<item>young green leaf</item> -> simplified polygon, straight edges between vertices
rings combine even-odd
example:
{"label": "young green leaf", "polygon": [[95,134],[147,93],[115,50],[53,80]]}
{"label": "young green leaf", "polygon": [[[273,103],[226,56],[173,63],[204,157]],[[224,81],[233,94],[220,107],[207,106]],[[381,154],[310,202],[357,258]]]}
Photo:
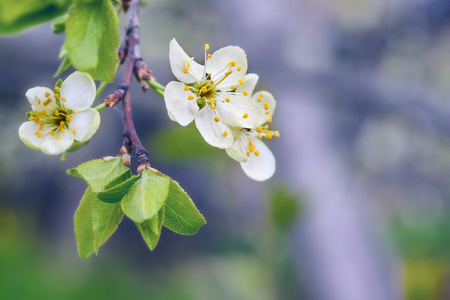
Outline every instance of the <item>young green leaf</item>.
{"label": "young green leaf", "polygon": [[165,210],[165,216],[163,225],[167,228],[179,234],[190,235],[197,233],[200,228],[207,223],[202,214],[197,209],[192,201],[185,191],[180,186],[176,181],[170,179],[169,192],[164,206]]}
{"label": "young green leaf", "polygon": [[136,181],[129,191],[123,198],[121,202],[123,210],[128,217],[137,223],[141,223],[154,217],[159,212],[165,201],[168,194],[170,180],[166,176],[154,172],[146,168],[141,174],[139,180]]}
{"label": "young green leaf", "polygon": [[100,247],[108,240],[111,235],[115,232],[123,218],[124,214],[119,203],[105,203],[96,198],[94,203],[93,218],[93,230],[94,236],[93,245],[95,253],[97,254]]}
{"label": "young green leaf", "polygon": [[85,259],[89,257],[94,251],[94,242],[93,219],[93,215],[94,205],[96,198],[96,194],[92,192],[90,188],[87,188],[83,197],[75,214],[74,219],[75,234],[78,247],[78,251],[80,258]]}
{"label": "young green leaf", "polygon": [[0,34],[11,33],[21,30],[27,27],[39,24],[50,20],[67,12],[67,11],[73,0],[19,0],[21,1],[13,0],[0,0]]}
{"label": "young green leaf", "polygon": [[[118,184],[109,189],[105,189],[105,191],[101,192],[99,192],[97,196],[98,196],[99,200],[100,200],[107,203],[115,203],[121,201],[122,199],[125,195],[139,178],[139,176],[133,176]],[[126,174],[128,173],[123,173]]]}
{"label": "young green leaf", "polygon": [[116,52],[119,42],[117,13],[109,0],[99,0],[93,1],[79,0],[75,0],[66,23],[66,30],[67,36],[65,45],[68,52],[69,59],[75,67],[81,71],[89,73],[95,80],[100,80],[106,82],[112,82],[114,78],[116,65],[118,61],[118,57]]}
{"label": "young green leaf", "polygon": [[150,249],[150,250],[154,250],[159,240],[162,226],[164,218],[164,207],[162,207],[158,213],[152,218],[141,223],[135,222],[135,223],[141,234],[144,240]]}
{"label": "young green leaf", "polygon": [[78,166],[78,167],[67,170],[67,173],[72,176],[81,178],[85,180],[93,192],[98,192],[103,191],[104,187],[118,177],[129,171],[129,168],[123,165],[121,157],[117,157],[109,161],[104,161],[103,159],[99,159],[86,162]]}

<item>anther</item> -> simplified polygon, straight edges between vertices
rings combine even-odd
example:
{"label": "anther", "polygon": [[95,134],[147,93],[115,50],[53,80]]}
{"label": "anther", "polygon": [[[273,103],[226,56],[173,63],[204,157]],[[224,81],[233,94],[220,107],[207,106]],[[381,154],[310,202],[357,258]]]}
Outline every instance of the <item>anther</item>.
{"label": "anther", "polygon": [[258,102],[261,102],[262,100],[262,98],[260,96],[258,99]]}
{"label": "anther", "polygon": [[212,105],[211,106],[210,105],[211,109],[216,109],[216,106]]}
{"label": "anther", "polygon": [[185,90],[183,91],[189,91],[189,87],[187,86],[186,85],[183,89]]}
{"label": "anther", "polygon": [[71,120],[71,116],[70,115],[66,115],[65,119],[66,121],[70,121]]}
{"label": "anther", "polygon": [[187,99],[189,100],[193,100],[194,98],[194,96],[193,95],[189,95]]}
{"label": "anther", "polygon": [[72,110],[73,112],[73,114],[77,114],[77,111],[76,110]]}
{"label": "anther", "polygon": [[270,111],[266,111],[265,114],[268,115],[270,114]]}
{"label": "anther", "polygon": [[267,121],[267,122],[271,123],[272,121],[272,117],[269,117]]}
{"label": "anther", "polygon": [[265,130],[268,130],[269,126],[266,124],[264,127]]}
{"label": "anther", "polygon": [[232,90],[236,89],[235,88],[234,84],[233,86],[232,84],[230,88],[232,89],[230,90]]}
{"label": "anther", "polygon": [[271,139],[272,137],[272,132],[271,134],[270,132],[266,134],[266,139]]}
{"label": "anther", "polygon": [[61,100],[64,102],[66,102],[66,98],[65,97],[61,97]]}
{"label": "anther", "polygon": [[201,90],[204,94],[205,93],[207,92],[207,87],[203,86],[202,85]]}
{"label": "anther", "polygon": [[211,79],[210,84],[214,84],[214,81],[212,80]]}
{"label": "anther", "polygon": [[230,98],[226,98],[225,100],[227,103],[230,102]]}
{"label": "anther", "polygon": [[250,153],[248,152],[246,154],[248,158],[250,155]]}
{"label": "anther", "polygon": [[38,133],[37,137],[40,138],[44,135],[42,133]]}
{"label": "anther", "polygon": [[36,130],[34,134],[34,135],[38,135],[39,134],[39,130]]}
{"label": "anther", "polygon": [[209,50],[209,44],[205,44],[204,48],[205,50]]}
{"label": "anther", "polygon": [[188,68],[190,67],[190,63],[191,62],[187,61],[185,63]]}
{"label": "anther", "polygon": [[183,72],[187,74],[189,72],[188,68],[184,68],[183,71]]}
{"label": "anther", "polygon": [[228,64],[232,66],[230,67],[232,67],[236,66],[236,62],[234,61],[233,61]]}
{"label": "anther", "polygon": [[243,91],[244,96],[248,96],[248,92],[247,91]]}
{"label": "anther", "polygon": [[241,79],[240,81],[239,79],[239,84],[243,85],[244,83],[245,82]]}
{"label": "anther", "polygon": [[280,138],[280,134],[279,131],[276,131],[274,134],[274,136],[278,138],[279,136]]}
{"label": "anther", "polygon": [[208,59],[211,59],[212,57],[211,53],[210,55],[209,53],[207,56]]}
{"label": "anther", "polygon": [[59,125],[61,128],[63,127],[65,122],[63,121],[61,121]]}
{"label": "anther", "polygon": [[256,130],[261,131],[262,129],[261,125],[260,127],[259,125],[256,129]]}
{"label": "anther", "polygon": [[57,110],[54,112],[55,116],[59,116],[59,111]]}
{"label": "anther", "polygon": [[44,110],[40,112],[39,111],[38,115],[46,115],[46,110]]}
{"label": "anther", "polygon": [[249,140],[249,145],[252,145],[252,140]]}
{"label": "anther", "polygon": [[211,103],[216,104],[216,100],[214,99],[209,99],[209,100]]}
{"label": "anther", "polygon": [[214,119],[215,122],[219,122],[220,120],[220,119],[217,115]]}
{"label": "anther", "polygon": [[39,130],[42,130],[44,127],[44,123],[40,123]]}
{"label": "anther", "polygon": [[248,114],[246,113],[245,112],[243,116],[241,116],[245,119],[248,118]]}
{"label": "anther", "polygon": [[55,99],[59,99],[60,97],[60,95],[58,94],[56,94],[54,95]]}
{"label": "anther", "polygon": [[241,67],[239,66],[237,66],[237,71],[240,72],[241,71]]}
{"label": "anther", "polygon": [[224,135],[225,138],[228,134],[228,133],[225,129],[223,136]]}
{"label": "anther", "polygon": [[256,151],[254,152],[255,156],[259,156],[259,151]]}
{"label": "anther", "polygon": [[38,100],[38,105],[42,104],[41,103],[41,100],[39,98]]}
{"label": "anther", "polygon": [[263,97],[263,93],[261,92],[259,95],[259,97],[263,98],[261,97]]}
{"label": "anther", "polygon": [[72,132],[75,136],[77,132],[75,129],[72,129]]}
{"label": "anther", "polygon": [[264,107],[266,110],[269,109],[269,104],[270,103],[266,102],[264,103]]}
{"label": "anther", "polygon": [[49,91],[48,93],[47,91],[44,95],[46,95],[44,96],[48,98],[50,95]]}
{"label": "anther", "polygon": [[260,139],[262,139],[262,136],[260,135],[256,136]]}
{"label": "anther", "polygon": [[56,132],[55,131],[51,131],[50,134],[51,136],[55,136],[56,134]]}
{"label": "anther", "polygon": [[57,138],[55,139],[59,141],[63,139],[61,137],[57,137],[59,138]]}
{"label": "anther", "polygon": [[60,127],[60,132],[63,133],[64,131],[64,127]]}
{"label": "anther", "polygon": [[46,106],[52,102],[53,101],[49,98],[42,104],[45,106]]}
{"label": "anther", "polygon": [[56,88],[55,86],[55,91],[58,92],[60,92],[60,88],[57,86]]}

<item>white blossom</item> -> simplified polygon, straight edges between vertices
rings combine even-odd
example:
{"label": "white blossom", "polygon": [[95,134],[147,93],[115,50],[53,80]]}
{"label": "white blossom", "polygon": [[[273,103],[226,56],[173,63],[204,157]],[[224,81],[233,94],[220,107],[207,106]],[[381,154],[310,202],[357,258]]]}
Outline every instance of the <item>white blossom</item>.
{"label": "white blossom", "polygon": [[94,82],[90,75],[80,72],[74,72],[62,83],[61,87],[55,87],[54,91],[48,88],[42,87],[31,88],[26,92],[26,96],[31,105],[32,110],[28,115],[30,120],[22,124],[19,129],[19,136],[24,143],[31,148],[35,149],[39,149],[46,154],[54,155],[63,153],[70,148],[74,141],[85,142],[91,138],[98,128],[100,123],[100,115],[97,110],[90,108],[95,99],[96,91],[96,87]]}

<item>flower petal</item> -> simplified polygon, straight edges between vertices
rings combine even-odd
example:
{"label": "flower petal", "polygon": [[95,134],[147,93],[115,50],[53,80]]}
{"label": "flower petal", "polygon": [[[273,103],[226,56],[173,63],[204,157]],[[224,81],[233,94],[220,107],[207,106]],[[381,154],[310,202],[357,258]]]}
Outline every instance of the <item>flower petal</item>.
{"label": "flower petal", "polygon": [[66,151],[73,144],[74,138],[73,133],[69,130],[64,130],[64,132],[62,133],[58,131],[55,136],[47,135],[42,143],[40,147],[41,151],[46,154],[53,155],[57,155],[62,153]]}
{"label": "flower petal", "polygon": [[241,93],[245,91],[248,92],[249,95],[252,95],[257,83],[259,76],[256,74],[246,74],[243,80],[243,85],[240,85],[240,84],[236,86],[236,91],[237,93]]}
{"label": "flower petal", "polygon": [[67,77],[63,83],[61,87],[61,97],[64,97],[66,101],[64,103],[65,106],[70,109],[80,111],[88,109],[93,103],[95,99],[96,91],[96,87],[94,82],[92,78],[89,74],[76,71]]}
{"label": "flower petal", "polygon": [[[49,110],[53,110],[56,108],[56,104],[54,96],[54,92],[50,89],[45,87],[35,87],[28,90],[25,95],[35,111],[41,111],[49,109]],[[46,98],[46,95],[50,95],[48,96]],[[47,101],[49,99],[52,101]],[[43,104],[46,103],[46,105]]]}
{"label": "flower petal", "polygon": [[237,71],[236,68],[233,68],[233,72],[225,79],[220,83],[220,87],[229,86],[235,84],[237,85],[239,80],[244,78],[247,71],[247,60],[245,52],[241,48],[234,46],[229,46],[222,48],[213,53],[211,59],[206,60],[206,72],[211,73],[211,77],[213,81],[219,81],[223,76],[226,70],[224,69],[232,62],[236,62],[236,67],[239,66],[241,71]]}
{"label": "flower petal", "polygon": [[43,137],[39,138],[35,135],[35,131],[39,130],[40,125],[37,123],[33,121],[29,121],[22,124],[19,129],[19,136],[20,138],[25,144],[27,146],[34,149],[39,149],[39,148],[42,143],[44,139]]}
{"label": "flower petal", "polygon": [[[195,94],[190,91],[184,91],[185,84],[176,81],[172,81],[167,84],[164,94],[164,98],[167,110],[171,119],[179,123],[180,125],[185,126],[193,121],[199,109],[196,99],[198,98]],[[193,100],[188,100],[189,95],[193,97]]]}
{"label": "flower petal", "polygon": [[[274,174],[275,170],[275,158],[270,150],[262,141],[258,140],[253,140],[253,145],[255,146],[255,150],[249,155],[247,162],[241,162],[241,166],[246,175],[252,179],[258,181],[263,181],[268,179]],[[256,152],[259,155],[255,155]]]}
{"label": "flower petal", "polygon": [[98,111],[92,108],[88,108],[90,109],[85,110],[73,115],[69,124],[69,130],[75,129],[76,133],[74,137],[75,140],[82,142],[88,141],[92,137],[99,127],[100,123],[100,115]]}
{"label": "flower petal", "polygon": [[264,91],[258,91],[260,92],[256,92],[252,97],[252,100],[256,103],[257,103],[260,108],[263,112],[263,123],[267,123],[270,116],[270,119],[273,115],[276,107],[276,101],[274,97],[270,92]]}
{"label": "flower petal", "polygon": [[[255,128],[263,123],[263,113],[261,109],[250,97],[246,96],[229,96],[230,101],[228,103],[224,100],[218,101],[217,109],[224,123],[231,126],[235,126],[245,128]],[[227,96],[226,94],[222,93],[217,97],[219,99]]]}
{"label": "flower petal", "polygon": [[216,123],[215,118],[218,117],[216,110],[211,109],[206,106],[200,110],[195,118],[195,123],[197,128],[207,143],[215,147],[220,148],[226,148],[230,147],[233,142],[233,135],[231,129],[225,124],[220,120]]}
{"label": "flower petal", "polygon": [[[194,58],[189,57],[186,53],[177,42],[175,39],[172,39],[169,46],[169,57],[171,69],[176,78],[180,81],[184,83],[190,83],[197,82],[201,80],[203,76],[204,67],[192,60]],[[183,70],[187,67],[189,71],[187,74]],[[187,62],[190,66],[188,68]]]}
{"label": "flower petal", "polygon": [[248,144],[249,138],[238,130],[233,130],[233,134],[236,140],[235,141],[230,147],[225,149],[227,154],[232,158],[240,162],[246,162],[248,159],[246,153],[248,150],[247,146]]}

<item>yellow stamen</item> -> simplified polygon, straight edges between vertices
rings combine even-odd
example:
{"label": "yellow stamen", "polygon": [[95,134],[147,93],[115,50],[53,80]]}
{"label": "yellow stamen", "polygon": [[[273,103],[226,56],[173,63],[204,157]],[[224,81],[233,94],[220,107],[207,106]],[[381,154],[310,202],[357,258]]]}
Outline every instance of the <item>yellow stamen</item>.
{"label": "yellow stamen", "polygon": [[183,89],[185,90],[183,91],[189,91],[189,87],[187,86],[186,85]]}
{"label": "yellow stamen", "polygon": [[255,129],[259,131],[263,129],[261,128],[263,127],[259,126]]}
{"label": "yellow stamen", "polygon": [[266,139],[271,139],[272,137],[272,132],[271,134],[270,132],[266,134]]}
{"label": "yellow stamen", "polygon": [[205,93],[207,92],[207,87],[203,86],[202,85],[201,90],[204,94]]}
{"label": "yellow stamen", "polygon": [[50,95],[49,91],[48,93],[47,91],[44,95],[46,95],[44,96],[48,98]]}
{"label": "yellow stamen", "polygon": [[213,109],[216,109],[216,106],[213,105],[209,106]]}
{"label": "yellow stamen", "polygon": [[42,104],[41,103],[41,100],[39,98],[38,100],[38,105]]}
{"label": "yellow stamen", "polygon": [[189,95],[187,99],[189,100],[193,100],[194,98],[194,96],[193,95]]}
{"label": "yellow stamen", "polygon": [[40,124],[39,129],[40,130],[42,130],[44,127],[44,123],[38,123]]}
{"label": "yellow stamen", "polygon": [[61,121],[59,126],[62,127],[63,127],[65,122],[63,121]]}
{"label": "yellow stamen", "polygon": [[260,96],[257,101],[260,102],[262,101],[262,98]]}
{"label": "yellow stamen", "polygon": [[266,110],[269,109],[269,104],[270,103],[266,102],[264,103],[264,107]]}
{"label": "yellow stamen", "polygon": [[39,134],[39,130],[36,130],[34,134],[34,135],[38,135]]}
{"label": "yellow stamen", "polygon": [[248,114],[246,113],[245,112],[243,116],[241,116],[245,119],[248,118]]}
{"label": "yellow stamen", "polygon": [[58,94],[56,94],[54,95],[55,99],[59,99],[60,97],[60,95]]}
{"label": "yellow stamen", "polygon": [[228,64],[232,66],[230,67],[232,67],[236,66],[236,62],[234,61],[233,61]]}
{"label": "yellow stamen", "polygon": [[259,97],[263,98],[261,97],[263,97],[263,93],[261,92],[259,95]]}
{"label": "yellow stamen", "polygon": [[211,53],[210,55],[209,53],[207,56],[208,59],[211,59],[212,57]]}
{"label": "yellow stamen", "polygon": [[244,81],[243,80],[239,80],[239,84],[243,85],[244,83]]}
{"label": "yellow stamen", "polygon": [[259,151],[256,151],[254,152],[255,156],[259,156]]}
{"label": "yellow stamen", "polygon": [[250,153],[248,152],[246,154],[248,158],[250,155]]}
{"label": "yellow stamen", "polygon": [[220,119],[217,115],[214,119],[215,122],[219,122],[220,120]]}
{"label": "yellow stamen", "polygon": [[42,133],[38,133],[37,137],[40,138],[44,135]]}
{"label": "yellow stamen", "polygon": [[227,103],[230,102],[230,98],[226,98],[225,100]]}
{"label": "yellow stamen", "polygon": [[183,71],[183,72],[187,74],[189,72],[188,68],[184,68]]}
{"label": "yellow stamen", "polygon": [[63,140],[61,139],[63,138],[59,137],[55,139],[58,141]]}
{"label": "yellow stamen", "polygon": [[55,116],[59,116],[59,111],[57,110],[54,112]]}
{"label": "yellow stamen", "polygon": [[252,145],[252,140],[249,140],[249,145]]}
{"label": "yellow stamen", "polygon": [[216,100],[214,99],[209,99],[211,103],[216,104]]}
{"label": "yellow stamen", "polygon": [[50,134],[51,136],[55,136],[56,134],[56,132],[55,131],[51,131]]}
{"label": "yellow stamen", "polygon": [[225,129],[223,136],[224,135],[225,138],[228,134],[228,133]]}
{"label": "yellow stamen", "polygon": [[248,92],[247,91],[243,91],[244,96],[248,96]]}
{"label": "yellow stamen", "polygon": [[60,88],[59,87],[55,87],[55,91],[58,92],[60,92]]}
{"label": "yellow stamen", "polygon": [[269,117],[267,121],[267,122],[271,123],[272,121],[272,117]]}
{"label": "yellow stamen", "polygon": [[61,97],[61,100],[64,102],[66,102],[66,98],[65,97]]}
{"label": "yellow stamen", "polygon": [[239,66],[237,66],[237,71],[240,72],[241,71],[241,67]]}
{"label": "yellow stamen", "polygon": [[209,50],[209,44],[205,44],[204,48],[205,50]]}
{"label": "yellow stamen", "polygon": [[45,106],[46,106],[52,102],[53,101],[49,98],[42,104]]}
{"label": "yellow stamen", "polygon": [[260,139],[262,139],[262,136],[260,135],[256,136]]}
{"label": "yellow stamen", "polygon": [[77,132],[75,129],[72,129],[72,132],[75,136]]}
{"label": "yellow stamen", "polygon": [[46,110],[42,110],[44,111],[38,112],[38,115],[46,115]]}
{"label": "yellow stamen", "polygon": [[71,120],[71,116],[70,115],[66,115],[65,119],[66,121],[70,121]]}
{"label": "yellow stamen", "polygon": [[279,136],[280,138],[280,134],[279,131],[276,131],[274,134],[274,136],[278,138]]}
{"label": "yellow stamen", "polygon": [[63,133],[65,129],[63,128],[65,127],[60,127],[60,132]]}
{"label": "yellow stamen", "polygon": [[191,62],[187,61],[185,63],[188,68],[190,67],[190,63]]}
{"label": "yellow stamen", "polygon": [[269,126],[266,124],[264,127],[265,130],[268,130]]}
{"label": "yellow stamen", "polygon": [[268,115],[270,114],[270,111],[266,111],[265,114]]}
{"label": "yellow stamen", "polygon": [[235,88],[235,86],[231,85],[232,86],[230,87],[233,91]]}
{"label": "yellow stamen", "polygon": [[214,84],[214,81],[212,80],[211,79],[210,84]]}
{"label": "yellow stamen", "polygon": [[255,149],[256,148],[255,145],[249,145],[250,152],[253,152]]}

